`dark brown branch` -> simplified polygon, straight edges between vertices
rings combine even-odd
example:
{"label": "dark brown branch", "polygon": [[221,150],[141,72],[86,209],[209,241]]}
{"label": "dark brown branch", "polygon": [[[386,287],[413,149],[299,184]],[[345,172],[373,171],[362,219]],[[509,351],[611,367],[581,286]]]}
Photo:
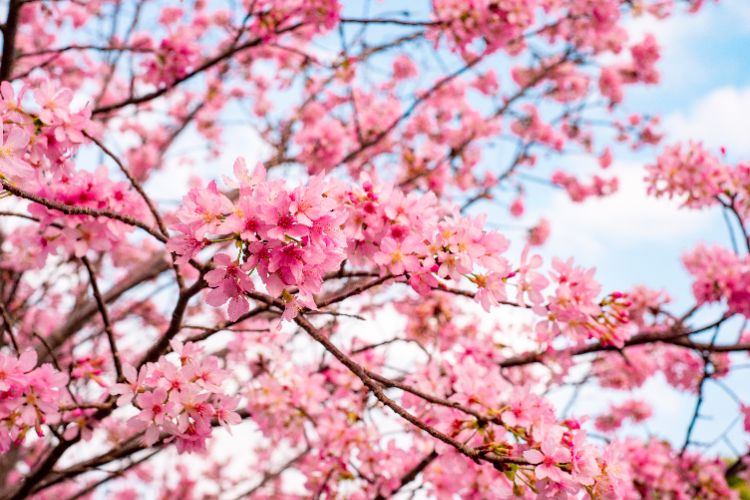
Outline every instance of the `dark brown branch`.
{"label": "dark brown branch", "polygon": [[84,135],[97,145],[104,153],[114,161],[120,170],[126,177],[132,186],[139,194],[146,204],[156,223],[162,235],[168,238],[168,232],[161,216],[152,201],[138,181],[133,176],[117,155],[116,155],[99,140],[85,132]]}
{"label": "dark brown branch", "polygon": [[79,215],[90,216],[96,218],[103,217],[119,221],[131,226],[137,227],[142,229],[161,242],[165,243],[168,239],[146,224],[131,217],[107,210],[97,210],[89,208],[66,204],[45,198],[24,190],[12,184],[8,181],[4,179],[0,179],[0,185],[7,191],[17,196],[40,204],[51,209],[57,210],[67,215]]}
{"label": "dark brown branch", "polygon": [[729,479],[730,478],[737,475],[743,471],[747,468],[746,461],[750,456],[750,451],[748,453],[739,457],[729,466],[725,472],[725,478]]}
{"label": "dark brown branch", "polygon": [[0,312],[2,316],[3,322],[3,326],[5,331],[9,337],[10,341],[14,348],[17,354],[21,354],[19,348],[17,341],[13,332],[12,323],[9,315],[6,309],[4,304],[0,303]]}
{"label": "dark brown branch", "polygon": [[[721,324],[731,317],[731,313],[723,316],[718,320],[708,325],[690,331],[686,331],[680,324],[675,325],[672,329],[666,332],[643,332],[635,335],[625,342],[623,348],[652,343],[668,343],[678,345],[683,345],[679,339],[685,337],[712,329]],[[531,352],[509,358],[500,362],[499,366],[505,368],[545,362],[544,361],[551,353],[543,353]],[[553,352],[552,354],[564,353],[570,356],[575,356],[604,351],[614,351],[621,350],[614,346],[603,344],[599,342],[579,347]],[[685,347],[701,347],[701,344],[688,343]],[[712,348],[717,352],[723,346],[716,346]]]}
{"label": "dark brown branch", "polygon": [[15,492],[6,496],[2,497],[3,499],[20,500],[25,499],[41,482],[52,470],[54,466],[65,452],[69,448],[79,440],[79,438],[61,441],[55,448],[54,447],[34,472],[28,475]]}
{"label": "dark brown branch", "polygon": [[388,274],[371,281],[367,281],[347,289],[330,297],[324,298],[317,303],[318,308],[323,308],[342,301],[352,296],[361,294],[363,292],[378,286],[393,278],[393,275]]}
{"label": "dark brown branch", "polygon": [[15,54],[16,38],[22,4],[21,0],[9,0],[7,18],[2,30],[3,34],[3,49],[0,64],[0,81],[6,81],[11,79]]}
{"label": "dark brown branch", "polygon": [[[213,327],[206,327],[191,325],[182,325],[180,329],[199,329],[203,332],[187,338],[187,342],[199,342],[204,340],[221,331],[235,331],[233,330],[228,330],[233,326],[253,317],[257,316],[270,310],[270,306],[260,306],[242,315],[236,321],[225,321]],[[263,329],[265,332],[267,329]]]}
{"label": "dark brown branch", "polygon": [[392,24],[404,26],[418,27],[433,26],[439,26],[446,23],[442,21],[428,21],[408,20],[389,18],[341,18],[340,22],[344,24]]}
{"label": "dark brown branch", "polygon": [[[31,485],[24,484],[24,493],[35,493],[70,479],[117,460],[126,458],[138,452],[149,448],[140,441],[144,433],[140,433],[116,447],[96,456],[70,466],[62,470],[52,471],[51,467],[45,469],[44,475],[33,474],[32,478],[25,481]],[[168,443],[169,434],[163,433],[160,438],[151,448],[160,448]],[[239,410],[238,413],[242,419],[249,418],[249,413],[244,410]],[[69,446],[79,439],[71,441],[63,441],[59,446]],[[27,498],[18,491],[16,495],[8,498],[18,499]],[[97,412],[97,416],[102,417],[110,412],[104,410]],[[221,424],[215,419],[211,422],[214,428]],[[56,449],[53,454],[63,454]],[[37,471],[41,471],[41,466]]]}
{"label": "dark brown branch", "polygon": [[36,222],[39,222],[39,219],[35,217],[20,213],[9,211],[0,211],[0,216],[20,218]]}
{"label": "dark brown branch", "polygon": [[[512,457],[489,455],[482,451],[472,448],[457,440],[428,425],[402,407],[384,393],[383,386],[368,375],[367,371],[340,350],[324,335],[315,328],[303,315],[299,314],[295,319],[295,322],[362,381],[365,386],[373,393],[378,400],[402,418],[429,435],[451,446],[464,455],[477,462],[481,460],[489,462],[500,468],[508,464],[527,464],[524,460]],[[279,301],[274,300],[270,301],[278,307],[284,307]]]}
{"label": "dark brown branch", "polygon": [[105,330],[112,356],[117,376],[118,381],[123,380],[122,364],[119,355],[106,304],[103,299],[93,270],[87,257],[81,259],[88,273],[93,292]]}
{"label": "dark brown branch", "polygon": [[[170,268],[166,254],[158,253],[125,276],[125,277],[101,296],[106,304],[116,300],[125,293],[141,284],[158,276]],[[98,307],[95,301],[89,301],[73,309],[66,322],[52,333],[47,339],[47,343],[51,351],[55,351],[69,338],[79,331],[98,311]],[[40,359],[44,359],[48,354],[43,350],[37,350]]]}
{"label": "dark brown branch", "polygon": [[[404,475],[401,479],[396,489],[388,493],[389,497],[391,497],[417,478],[417,476],[427,468],[434,460],[438,458],[438,453],[434,450],[426,456]],[[375,500],[385,500],[386,497],[379,493],[375,496]]]}
{"label": "dark brown branch", "polygon": [[165,449],[163,448],[158,448],[138,459],[131,461],[124,466],[114,471],[108,472],[106,476],[100,480],[93,483],[67,499],[68,500],[75,500],[87,495],[106,483],[122,475],[129,470],[149,460]]}
{"label": "dark brown branch", "polygon": [[[267,38],[259,37],[238,46],[233,45],[232,47],[209,59],[199,66],[185,75],[177,79],[170,85],[161,88],[155,91],[136,97],[131,97],[120,102],[99,107],[92,111],[92,115],[105,114],[122,108],[131,105],[136,105],[145,103],[162,96],[178,86],[182,83],[215,66],[225,60],[244,50],[261,45]],[[275,32],[277,36],[285,33],[292,32],[300,27],[305,23],[297,23],[293,25]]]}
{"label": "dark brown branch", "polygon": [[484,59],[484,54],[474,58],[462,67],[440,79],[430,88],[426,91],[420,94],[402,114],[391,122],[387,127],[378,133],[371,139],[367,140],[358,147],[344,156],[337,166],[345,164],[355,159],[358,155],[376,145],[395,129],[398,125],[411,116],[418,107],[446,85],[476,65]]}
{"label": "dark brown branch", "polygon": [[476,411],[457,402],[438,397],[424,392],[410,386],[375,373],[368,370],[365,370],[369,377],[387,387],[397,388],[410,393],[422,399],[431,403],[436,404],[450,408],[456,409],[474,417],[481,422],[486,422],[492,420]]}
{"label": "dark brown branch", "polygon": [[194,296],[207,286],[201,275],[192,286],[181,291],[171,317],[170,323],[165,331],[158,340],[147,352],[138,364],[138,368],[142,366],[146,363],[155,361],[161,354],[165,352],[169,345],[169,343],[177,334],[181,330],[182,320],[189,301]]}
{"label": "dark brown branch", "polygon": [[[708,351],[704,351],[702,356],[703,366],[703,371],[698,386],[698,395],[691,420],[688,426],[685,439],[678,456],[682,457],[691,443],[692,434],[698,419],[700,415],[700,411],[704,400],[704,390],[706,382],[712,377],[710,356]],[[710,341],[710,346],[714,345],[721,327],[717,325]]]}
{"label": "dark brown branch", "polygon": [[79,51],[90,50],[100,52],[128,52],[149,53],[154,51],[150,49],[138,47],[113,47],[90,45],[70,45],[68,46],[45,49],[33,52],[21,53],[14,59],[19,60],[25,58],[34,57],[52,54],[58,54],[73,51]]}
{"label": "dark brown branch", "polygon": [[[131,185],[139,194],[147,206],[155,221],[160,232],[166,238],[170,238],[165,224],[158,210],[151,199],[146,193],[141,184],[132,175],[127,167],[123,163],[117,155],[116,155],[100,141],[84,131],[84,135],[97,145],[104,153],[114,161],[120,170],[126,177],[129,181]],[[176,263],[177,257],[172,252],[172,266],[174,270],[177,282],[180,289],[184,289],[184,282],[178,266]]]}

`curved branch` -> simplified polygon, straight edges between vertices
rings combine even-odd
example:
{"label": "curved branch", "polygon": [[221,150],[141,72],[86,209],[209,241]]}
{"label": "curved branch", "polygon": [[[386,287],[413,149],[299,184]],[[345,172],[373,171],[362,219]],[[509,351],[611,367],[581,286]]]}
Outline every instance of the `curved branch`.
{"label": "curved branch", "polygon": [[142,229],[161,242],[166,244],[167,238],[149,226],[142,222],[129,216],[120,214],[109,210],[99,210],[62,203],[42,197],[30,192],[24,190],[12,184],[5,179],[0,179],[0,185],[7,191],[17,196],[37,203],[51,209],[57,210],[66,215],[82,215],[97,218],[101,217],[116,220],[125,224]]}
{"label": "curved branch", "polygon": [[[140,96],[129,98],[117,103],[98,107],[93,110],[91,115],[104,114],[112,112],[130,105],[136,105],[145,103],[162,96],[182,83],[215,66],[225,60],[244,50],[261,45],[268,38],[259,37],[241,45],[232,47],[209,59],[199,66],[185,75],[177,79],[170,85]],[[304,25],[304,23],[297,23],[293,25],[275,32],[276,36],[293,31]]]}

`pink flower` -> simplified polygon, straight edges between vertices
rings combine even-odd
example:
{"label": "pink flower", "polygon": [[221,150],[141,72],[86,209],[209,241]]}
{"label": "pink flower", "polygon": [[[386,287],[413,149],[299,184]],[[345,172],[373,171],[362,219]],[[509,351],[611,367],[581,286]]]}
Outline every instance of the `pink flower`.
{"label": "pink flower", "polygon": [[62,88],[57,88],[51,80],[46,80],[34,90],[34,97],[36,101],[42,108],[39,114],[39,118],[44,122],[48,124],[64,122],[70,120],[70,112],[69,107],[73,98],[73,93],[70,89]]}
{"label": "pink flower", "polygon": [[26,350],[17,359],[10,356],[5,356],[0,353],[0,392],[9,391],[15,385],[25,384],[28,379],[27,373],[33,369],[37,361],[37,356],[35,351],[31,350]]}
{"label": "pink flower", "polygon": [[593,485],[596,477],[601,476],[601,470],[597,461],[601,453],[599,449],[586,441],[586,434],[582,431],[574,431],[571,441],[571,458],[570,460],[572,467],[571,473],[574,479],[580,484],[588,486]]}
{"label": "pink flower", "polygon": [[218,307],[229,301],[228,313],[230,320],[235,321],[243,314],[249,310],[249,305],[244,293],[255,289],[251,279],[246,273],[248,265],[240,265],[236,263],[227,255],[222,253],[214,256],[215,268],[204,275],[208,285],[213,288],[206,296],[206,300],[210,305]]}
{"label": "pink flower", "polygon": [[569,463],[571,459],[571,455],[569,450],[561,445],[552,437],[547,437],[542,441],[541,450],[533,449],[526,450],[523,454],[524,459],[535,466],[535,473],[537,480],[542,480],[546,478],[559,483],[564,481],[565,477],[559,465]]}
{"label": "pink flower", "polygon": [[187,225],[180,225],[177,229],[185,230],[185,234],[176,235],[170,238],[167,243],[167,250],[176,254],[180,257],[175,261],[179,264],[187,264],[191,259],[197,255],[200,250],[204,248],[205,244],[204,242],[195,238],[192,234],[187,234],[190,229]]}
{"label": "pink flower", "polygon": [[39,437],[43,436],[42,424],[53,423],[59,418],[58,410],[63,394],[63,389],[67,381],[67,376],[46,364],[36,368],[37,357],[35,351],[29,349],[17,357],[0,353],[0,423],[0,452],[6,452],[12,444],[19,445],[25,438],[28,431],[33,428]]}
{"label": "pink flower", "polygon": [[210,420],[214,412],[214,408],[208,401],[211,394],[200,389],[194,385],[189,385],[177,392],[172,392],[172,398],[176,406],[176,410],[180,415],[178,420],[180,428],[183,432],[188,426],[190,421],[195,422],[201,422],[210,426]]}
{"label": "pink flower", "polygon": [[544,302],[544,298],[541,292],[548,286],[549,282],[546,278],[535,270],[541,266],[543,261],[540,255],[533,255],[529,258],[530,247],[526,246],[523,250],[517,276],[517,294],[516,301],[520,304],[526,304],[525,297],[528,297],[531,304],[536,306]]}
{"label": "pink flower", "polygon": [[416,271],[419,267],[419,260],[412,252],[418,251],[419,247],[414,240],[408,239],[401,242],[389,237],[385,237],[380,244],[380,249],[373,257],[374,262],[386,268],[394,275],[400,275],[405,272]]}
{"label": "pink flower", "polygon": [[34,170],[23,158],[30,136],[26,130],[18,126],[10,126],[7,136],[5,136],[5,129],[9,127],[0,122],[0,176],[4,176],[14,179],[23,179],[34,175]]}
{"label": "pink flower", "polygon": [[397,80],[402,80],[412,78],[417,75],[417,68],[413,61],[407,55],[399,55],[394,60],[392,64],[393,77]]}
{"label": "pink flower", "polygon": [[140,430],[145,430],[144,442],[147,446],[151,446],[158,440],[161,426],[165,424],[170,413],[174,407],[174,403],[167,400],[167,390],[163,388],[159,388],[152,392],[149,391],[139,394],[136,399],[137,406],[141,408],[141,412],[129,420],[128,424]]}
{"label": "pink flower", "polygon": [[294,238],[299,238],[308,234],[310,228],[299,222],[291,211],[293,202],[290,196],[283,192],[279,192],[272,202],[261,207],[264,215],[264,221],[269,225],[261,229],[261,235],[268,239],[274,239],[286,242],[287,236]]}
{"label": "pink flower", "polygon": [[544,244],[549,237],[550,233],[550,224],[546,219],[542,218],[536,225],[529,229],[528,236],[528,244],[531,246],[540,246]]}
{"label": "pink flower", "polygon": [[513,217],[521,217],[524,212],[524,207],[523,198],[519,195],[512,203],[510,207],[510,212]]}
{"label": "pink flower", "polygon": [[116,395],[120,395],[116,402],[117,406],[123,406],[131,402],[136,395],[144,391],[146,371],[141,369],[141,373],[137,373],[135,368],[131,365],[127,363],[123,365],[123,374],[127,382],[114,384],[109,390],[110,394]]}
{"label": "pink flower", "polygon": [[231,433],[231,429],[230,426],[240,423],[242,419],[236,410],[240,400],[238,396],[231,397],[221,396],[214,402],[214,415],[218,422],[223,426]]}
{"label": "pink flower", "polygon": [[196,240],[203,240],[206,234],[214,232],[222,223],[222,218],[233,211],[233,203],[219,191],[216,183],[212,181],[206,189],[191,189],[184,198],[182,204],[176,214],[178,219]]}
{"label": "pink flower", "polygon": [[485,311],[489,311],[491,307],[502,301],[506,301],[507,299],[505,276],[495,273],[490,273],[486,275],[475,274],[472,280],[477,286],[477,291],[475,296],[476,300],[480,303]]}
{"label": "pink flower", "polygon": [[136,401],[138,405],[142,410],[140,415],[136,417],[140,420],[151,422],[158,424],[163,424],[168,412],[174,406],[167,399],[167,390],[163,388],[158,388],[152,392],[148,391],[142,393],[137,396]]}

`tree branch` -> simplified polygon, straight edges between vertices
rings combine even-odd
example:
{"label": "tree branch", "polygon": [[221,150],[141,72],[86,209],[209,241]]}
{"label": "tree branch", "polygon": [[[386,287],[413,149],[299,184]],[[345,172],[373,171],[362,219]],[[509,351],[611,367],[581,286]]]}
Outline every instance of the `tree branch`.
{"label": "tree branch", "polygon": [[15,55],[15,51],[17,30],[20,18],[20,11],[23,3],[19,0],[9,0],[7,18],[2,30],[3,34],[3,49],[0,64],[0,81],[6,81],[11,79]]}
{"label": "tree branch", "polygon": [[22,189],[12,184],[5,179],[0,179],[0,185],[7,191],[17,196],[37,203],[51,209],[57,210],[66,215],[79,215],[90,216],[96,218],[102,217],[116,220],[131,226],[137,227],[145,231],[155,238],[163,243],[166,243],[167,238],[146,224],[131,217],[107,210],[99,210],[62,203],[42,197]]}
{"label": "tree branch", "polygon": [[83,256],[81,259],[88,273],[93,292],[102,320],[111,352],[117,376],[118,382],[124,380],[122,366],[110,320],[106,305],[101,295],[94,272],[87,257]]}

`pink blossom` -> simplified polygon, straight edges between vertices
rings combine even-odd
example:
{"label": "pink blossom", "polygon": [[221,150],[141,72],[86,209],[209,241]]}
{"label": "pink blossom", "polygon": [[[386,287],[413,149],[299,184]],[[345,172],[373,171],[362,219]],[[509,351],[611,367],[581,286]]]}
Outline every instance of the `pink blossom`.
{"label": "pink blossom", "polygon": [[570,451],[555,441],[554,437],[547,437],[542,441],[541,450],[533,449],[526,450],[523,454],[524,458],[530,463],[536,465],[535,470],[536,479],[541,480],[546,478],[556,482],[561,482],[565,480],[565,476],[559,466],[571,461],[571,456]]}
{"label": "pink blossom", "polygon": [[413,253],[419,251],[419,246],[414,240],[397,241],[392,238],[387,237],[382,240],[380,247],[380,251],[373,256],[373,260],[380,265],[385,267],[394,275],[400,275],[405,272],[416,271],[419,267],[418,257]]}
{"label": "pink blossom", "polygon": [[17,126],[10,126],[6,137],[5,131],[8,127],[0,123],[0,174],[8,177],[12,179],[27,178],[33,175],[33,168],[23,159],[24,153],[30,137],[28,132],[22,128]]}
{"label": "pink blossom", "polygon": [[145,387],[144,383],[146,374],[144,370],[137,372],[135,368],[129,364],[123,364],[123,374],[127,383],[118,383],[113,385],[109,390],[110,394],[116,395],[120,395],[116,402],[117,406],[124,406],[131,402],[136,395],[143,391]]}
{"label": "pink blossom", "polygon": [[232,322],[250,309],[244,292],[255,290],[252,281],[247,274],[247,265],[238,265],[227,255],[222,253],[214,256],[215,268],[207,273],[204,278],[209,286],[214,289],[206,295],[206,301],[213,306],[218,307],[229,301],[228,313]]}

